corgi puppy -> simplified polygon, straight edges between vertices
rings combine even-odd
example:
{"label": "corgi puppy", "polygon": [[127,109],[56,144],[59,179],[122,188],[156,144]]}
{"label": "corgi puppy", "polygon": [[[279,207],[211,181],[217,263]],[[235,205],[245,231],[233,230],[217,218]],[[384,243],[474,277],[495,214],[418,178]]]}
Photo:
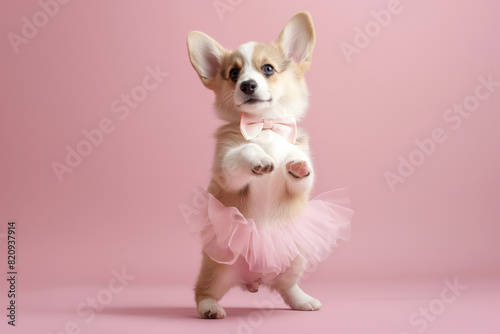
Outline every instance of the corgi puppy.
{"label": "corgi puppy", "polygon": [[[228,50],[206,34],[196,31],[189,33],[187,43],[190,61],[204,85],[215,93],[215,109],[219,118],[227,122],[216,131],[216,151],[212,169],[213,175],[207,190],[215,198],[226,207],[234,207],[245,217],[250,217],[258,228],[271,227],[296,218],[307,205],[314,178],[314,172],[309,154],[308,137],[304,130],[295,128],[295,123],[304,117],[308,104],[308,92],[304,77],[311,64],[312,54],[315,43],[315,33],[311,17],[308,13],[302,12],[292,17],[287,23],[274,43],[268,44],[253,42],[246,43],[233,50]],[[231,264],[221,263],[204,252],[202,264],[195,290],[195,296],[198,313],[205,318],[224,318],[226,314],[218,302],[231,287],[238,286],[256,293],[261,284],[278,292],[293,310],[319,310],[322,303],[301,290],[297,284],[305,268],[305,261],[299,256],[295,257],[284,270],[276,272],[254,272],[241,258]],[[262,124],[256,125],[256,120],[261,120]]]}

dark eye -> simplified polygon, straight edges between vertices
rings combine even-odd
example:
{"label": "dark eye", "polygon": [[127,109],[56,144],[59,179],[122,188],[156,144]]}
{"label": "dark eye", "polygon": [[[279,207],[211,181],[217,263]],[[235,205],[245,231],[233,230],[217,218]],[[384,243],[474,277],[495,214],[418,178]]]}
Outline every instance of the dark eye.
{"label": "dark eye", "polygon": [[229,73],[229,77],[233,82],[237,82],[240,71],[238,68],[232,68]]}
{"label": "dark eye", "polygon": [[264,74],[269,77],[270,76],[273,74],[274,74],[274,70],[273,66],[269,64],[264,64],[261,69]]}

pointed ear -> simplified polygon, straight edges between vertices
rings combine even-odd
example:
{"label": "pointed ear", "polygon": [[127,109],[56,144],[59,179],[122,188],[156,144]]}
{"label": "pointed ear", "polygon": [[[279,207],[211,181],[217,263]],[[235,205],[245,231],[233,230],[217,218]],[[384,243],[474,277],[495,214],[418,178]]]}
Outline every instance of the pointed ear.
{"label": "pointed ear", "polygon": [[209,84],[211,80],[216,76],[221,67],[222,56],[227,52],[222,46],[209,36],[199,31],[193,31],[188,34],[187,43],[188,51],[191,63],[205,85]]}
{"label": "pointed ear", "polygon": [[287,23],[278,38],[276,42],[285,53],[288,58],[293,60],[299,64],[304,64],[307,69],[310,65],[312,57],[312,53],[315,42],[315,33],[312,19],[309,13],[301,12],[291,18]]}

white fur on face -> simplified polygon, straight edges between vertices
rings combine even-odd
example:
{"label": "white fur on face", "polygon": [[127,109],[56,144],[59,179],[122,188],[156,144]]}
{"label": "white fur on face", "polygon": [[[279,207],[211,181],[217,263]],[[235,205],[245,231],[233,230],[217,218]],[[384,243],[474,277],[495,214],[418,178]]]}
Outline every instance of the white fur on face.
{"label": "white fur on face", "polygon": [[[278,74],[273,74],[282,76],[278,84],[269,85],[268,80],[259,68],[255,67],[256,62],[261,61],[255,59],[255,42],[249,42],[240,46],[237,50],[241,55],[243,59],[243,67],[239,78],[235,86],[233,100],[238,112],[244,112],[264,118],[281,118],[293,115],[298,119],[302,118],[308,103],[308,95],[307,88],[304,81],[297,78],[296,73],[293,69],[289,69]],[[258,86],[251,98],[262,100],[261,102],[250,104],[245,102],[250,96],[245,95],[240,89],[241,83],[247,80],[254,80]],[[263,64],[258,63],[258,66]]]}
{"label": "white fur on face", "polygon": [[[236,85],[234,97],[234,101],[240,110],[251,113],[259,110],[269,108],[272,104],[272,96],[265,78],[261,71],[256,69],[253,64],[253,57],[255,42],[248,42],[248,43],[241,45],[237,50],[243,55],[244,65],[241,70],[241,74]],[[245,95],[240,88],[241,83],[248,80],[254,80],[257,84],[257,89],[251,96],[252,98],[262,100],[262,102],[251,104],[245,104],[245,102],[249,96]],[[270,102],[265,102],[270,100]]]}

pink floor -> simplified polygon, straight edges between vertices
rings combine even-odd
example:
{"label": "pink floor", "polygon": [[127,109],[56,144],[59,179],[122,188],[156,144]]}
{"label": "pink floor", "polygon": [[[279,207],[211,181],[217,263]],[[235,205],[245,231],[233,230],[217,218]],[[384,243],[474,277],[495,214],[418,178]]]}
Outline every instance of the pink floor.
{"label": "pink floor", "polygon": [[453,283],[454,277],[448,277],[441,280],[376,282],[350,282],[330,284],[321,284],[306,282],[302,284],[304,289],[322,301],[323,307],[319,312],[302,312],[289,310],[277,297],[265,291],[254,294],[233,289],[222,301],[228,316],[222,320],[203,320],[197,316],[192,298],[191,285],[153,287],[130,286],[113,296],[112,300],[91,319],[89,312],[78,314],[76,310],[79,304],[99,294],[100,288],[65,288],[25,293],[19,298],[18,323],[15,329],[9,326],[8,333],[176,333],[326,333],[371,333],[402,334],[425,333],[453,334],[468,333],[492,334],[500,333],[500,285],[498,281],[462,279],[457,281],[461,287],[456,294],[450,291],[443,293],[447,302],[443,301],[442,293],[447,287],[445,280]]}

